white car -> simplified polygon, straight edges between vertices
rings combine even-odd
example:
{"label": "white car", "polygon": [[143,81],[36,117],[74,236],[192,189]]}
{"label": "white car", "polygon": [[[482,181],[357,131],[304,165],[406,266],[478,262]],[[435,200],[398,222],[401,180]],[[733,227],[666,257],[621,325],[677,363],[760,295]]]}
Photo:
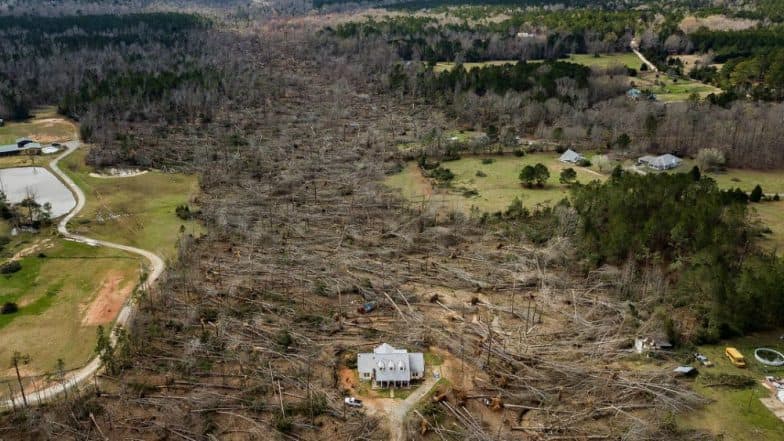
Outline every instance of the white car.
{"label": "white car", "polygon": [[360,408],[363,406],[362,401],[353,397],[345,397],[344,399],[344,403],[349,406],[352,407]]}

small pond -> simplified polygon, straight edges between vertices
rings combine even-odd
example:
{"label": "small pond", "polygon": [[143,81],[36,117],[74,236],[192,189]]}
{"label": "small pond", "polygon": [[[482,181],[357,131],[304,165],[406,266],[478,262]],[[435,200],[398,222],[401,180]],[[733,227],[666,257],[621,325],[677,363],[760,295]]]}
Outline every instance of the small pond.
{"label": "small pond", "polygon": [[31,194],[37,202],[42,205],[47,202],[51,204],[52,208],[51,214],[54,219],[69,212],[76,204],[74,197],[67,187],[48,170],[41,167],[17,167],[13,168],[0,169],[0,191],[4,192],[9,202],[13,204],[20,202]]}

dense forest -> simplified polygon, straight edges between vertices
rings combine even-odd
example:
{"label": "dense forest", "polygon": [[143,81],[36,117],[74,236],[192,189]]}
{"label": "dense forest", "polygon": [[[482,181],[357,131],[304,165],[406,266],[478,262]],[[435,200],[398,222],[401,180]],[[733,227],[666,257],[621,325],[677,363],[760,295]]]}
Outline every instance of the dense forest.
{"label": "dense forest", "polygon": [[[663,300],[688,311],[698,325],[695,329],[682,330],[687,338],[697,342],[712,341],[754,331],[784,326],[784,300],[780,294],[780,285],[784,280],[784,262],[753,247],[755,233],[747,220],[747,195],[741,191],[720,191],[712,179],[700,176],[696,170],[691,173],[642,175],[617,171],[607,183],[594,183],[574,188],[572,202],[581,219],[579,235],[585,259],[593,269],[606,263],[624,265],[630,260],[646,266],[651,265],[678,269],[668,275],[674,282],[673,290]],[[627,293],[632,299],[641,300],[635,293]]]}
{"label": "dense forest", "polygon": [[[238,40],[214,29],[211,20],[197,15],[162,12],[123,15],[85,15],[41,18],[21,16],[1,16],[0,33],[3,42],[0,46],[0,115],[13,119],[27,118],[33,106],[56,103],[60,112],[79,121],[83,139],[98,144],[91,152],[91,159],[97,166],[123,162],[149,166],[175,153],[150,146],[150,138],[164,143],[162,134],[181,137],[166,128],[174,121],[196,123],[204,130],[225,100],[238,96],[253,100],[252,87],[240,82],[249,77],[236,75],[227,80],[225,71],[249,69],[240,57],[232,57],[223,49],[226,45],[255,44],[252,39]],[[181,159],[194,152],[179,152],[175,155]]]}

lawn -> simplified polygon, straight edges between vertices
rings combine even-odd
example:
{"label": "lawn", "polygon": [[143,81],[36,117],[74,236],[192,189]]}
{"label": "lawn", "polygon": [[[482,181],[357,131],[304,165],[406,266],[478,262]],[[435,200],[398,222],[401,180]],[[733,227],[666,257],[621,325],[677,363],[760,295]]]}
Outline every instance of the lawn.
{"label": "lawn", "polygon": [[656,95],[658,101],[667,102],[683,101],[687,100],[692,93],[696,93],[702,98],[712,93],[720,93],[721,90],[713,86],[705,84],[695,80],[681,78],[675,79],[671,78],[664,74],[659,74],[659,78],[656,78],[656,73],[650,72],[642,73],[636,77],[629,77],[630,84],[642,90],[649,90]]}
{"label": "lawn", "polygon": [[[562,60],[584,65],[590,67],[605,68],[618,65],[624,65],[631,68],[639,69],[642,62],[634,53],[599,54],[598,56],[591,54],[572,54]],[[493,65],[515,64],[519,60],[494,60],[482,62],[466,62],[462,64],[467,71],[475,67],[481,67]],[[450,70],[455,66],[455,62],[440,62],[435,65],[434,72],[440,72]],[[532,63],[541,62],[544,60],[528,60],[527,62]]]}
{"label": "lawn", "polygon": [[12,121],[6,121],[4,126],[0,127],[0,144],[12,144],[17,139],[21,137],[30,137],[34,140],[41,143],[62,142],[74,139],[74,135],[76,128],[72,123],[66,120],[61,116],[56,114],[53,107],[36,109],[33,113],[33,117],[25,121],[14,122]]}
{"label": "lawn", "polygon": [[624,53],[604,54],[592,55],[594,54],[571,54],[565,61],[581,64],[589,67],[606,68],[614,66],[621,65],[638,70],[640,69],[642,62],[638,56],[631,52]]}
{"label": "lawn", "polygon": [[[519,60],[492,60],[494,61],[476,62],[467,62],[463,63],[463,67],[467,70],[471,70],[472,68],[488,66],[496,66],[508,64],[516,64]],[[434,72],[439,73],[445,71],[451,70],[455,66],[455,62],[437,62],[434,68]]]}
{"label": "lawn", "polygon": [[[698,379],[694,384],[695,391],[714,401],[703,409],[679,416],[679,423],[685,427],[707,430],[718,436],[723,435],[722,439],[744,441],[767,439],[784,439],[784,423],[760,402],[758,398],[770,396],[770,392],[759,384],[747,389],[732,389],[720,387],[708,387]],[[778,333],[768,333],[748,336],[724,342],[722,345],[700,347],[699,351],[709,357],[716,366],[711,368],[700,368],[701,372],[716,374],[721,373],[750,376],[759,381],[766,375],[784,376],[784,369],[770,369],[754,360],[753,350],[762,346],[784,351],[784,346],[778,338]],[[732,366],[723,353],[726,346],[734,346],[745,356],[748,368],[740,369]]]}
{"label": "lawn", "polygon": [[784,201],[776,201],[774,202],[764,202],[756,204],[751,204],[751,208],[756,211],[756,215],[761,222],[770,229],[772,233],[761,240],[762,245],[771,250],[777,250],[780,255],[784,248]]}
{"label": "lawn", "polygon": [[86,149],[81,149],[66,157],[61,163],[61,167],[83,190],[87,198],[86,206],[72,221],[70,230],[79,234],[147,249],[169,259],[176,256],[176,246],[181,227],[188,233],[199,235],[203,231],[197,221],[180,219],[175,213],[176,206],[183,204],[190,204],[192,197],[198,193],[198,178],[194,175],[189,175],[154,171],[133,177],[102,179],[88,176],[94,170],[85,164]]}
{"label": "lawn", "polygon": [[[92,301],[101,293],[103,299],[109,291],[130,293],[139,279],[140,261],[136,257],[119,251],[92,247],[51,236],[43,240],[46,245],[19,260],[23,269],[13,274],[0,276],[0,304],[15,302],[19,308],[17,313],[0,315],[0,360],[4,365],[0,372],[0,382],[14,374],[7,367],[14,350],[31,356],[31,363],[25,367],[26,374],[39,374],[53,370],[58,358],[62,358],[69,369],[83,365],[91,358],[95,342],[97,323],[84,321]],[[96,310],[104,312],[106,327],[110,325],[119,309],[110,307]],[[30,243],[19,246],[25,248]]]}
{"label": "lawn", "polygon": [[[568,187],[559,183],[559,176],[562,169],[569,167],[576,169],[578,181],[584,183],[597,179],[604,180],[605,176],[584,168],[564,164],[558,161],[558,155],[553,153],[533,153],[520,158],[512,155],[498,156],[468,156],[456,161],[445,162],[441,166],[450,170],[456,175],[450,187],[431,190],[431,185],[422,175],[416,164],[410,162],[402,173],[390,176],[386,181],[386,185],[400,190],[403,197],[414,202],[425,199],[445,205],[452,209],[467,212],[474,206],[484,212],[493,212],[506,209],[516,197],[520,198],[524,205],[531,208],[539,204],[554,204],[568,195]],[[525,165],[533,165],[540,162],[547,166],[551,177],[544,188],[524,188],[519,181],[519,173]],[[476,191],[477,195],[467,197],[462,194],[468,191]],[[480,172],[486,176],[478,176],[476,172]],[[484,165],[483,160],[492,162]]]}

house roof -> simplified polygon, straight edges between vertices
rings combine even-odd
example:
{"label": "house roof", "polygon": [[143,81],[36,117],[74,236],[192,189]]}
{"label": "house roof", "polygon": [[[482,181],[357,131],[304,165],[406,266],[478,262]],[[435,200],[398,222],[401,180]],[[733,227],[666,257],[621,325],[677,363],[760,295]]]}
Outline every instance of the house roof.
{"label": "house roof", "polygon": [[18,144],[9,144],[7,145],[0,145],[0,154],[2,153],[6,153],[15,152],[20,150],[17,145]]}
{"label": "house roof", "polygon": [[576,152],[571,149],[568,149],[560,156],[559,160],[563,162],[576,162],[583,158],[580,154]]}
{"label": "house roof", "polygon": [[357,368],[360,373],[366,373],[373,372],[375,376],[375,381],[410,381],[412,373],[419,374],[424,373],[424,358],[422,353],[409,353],[404,349],[397,349],[388,344],[384,343],[374,349],[373,353],[359,353],[357,357]]}

